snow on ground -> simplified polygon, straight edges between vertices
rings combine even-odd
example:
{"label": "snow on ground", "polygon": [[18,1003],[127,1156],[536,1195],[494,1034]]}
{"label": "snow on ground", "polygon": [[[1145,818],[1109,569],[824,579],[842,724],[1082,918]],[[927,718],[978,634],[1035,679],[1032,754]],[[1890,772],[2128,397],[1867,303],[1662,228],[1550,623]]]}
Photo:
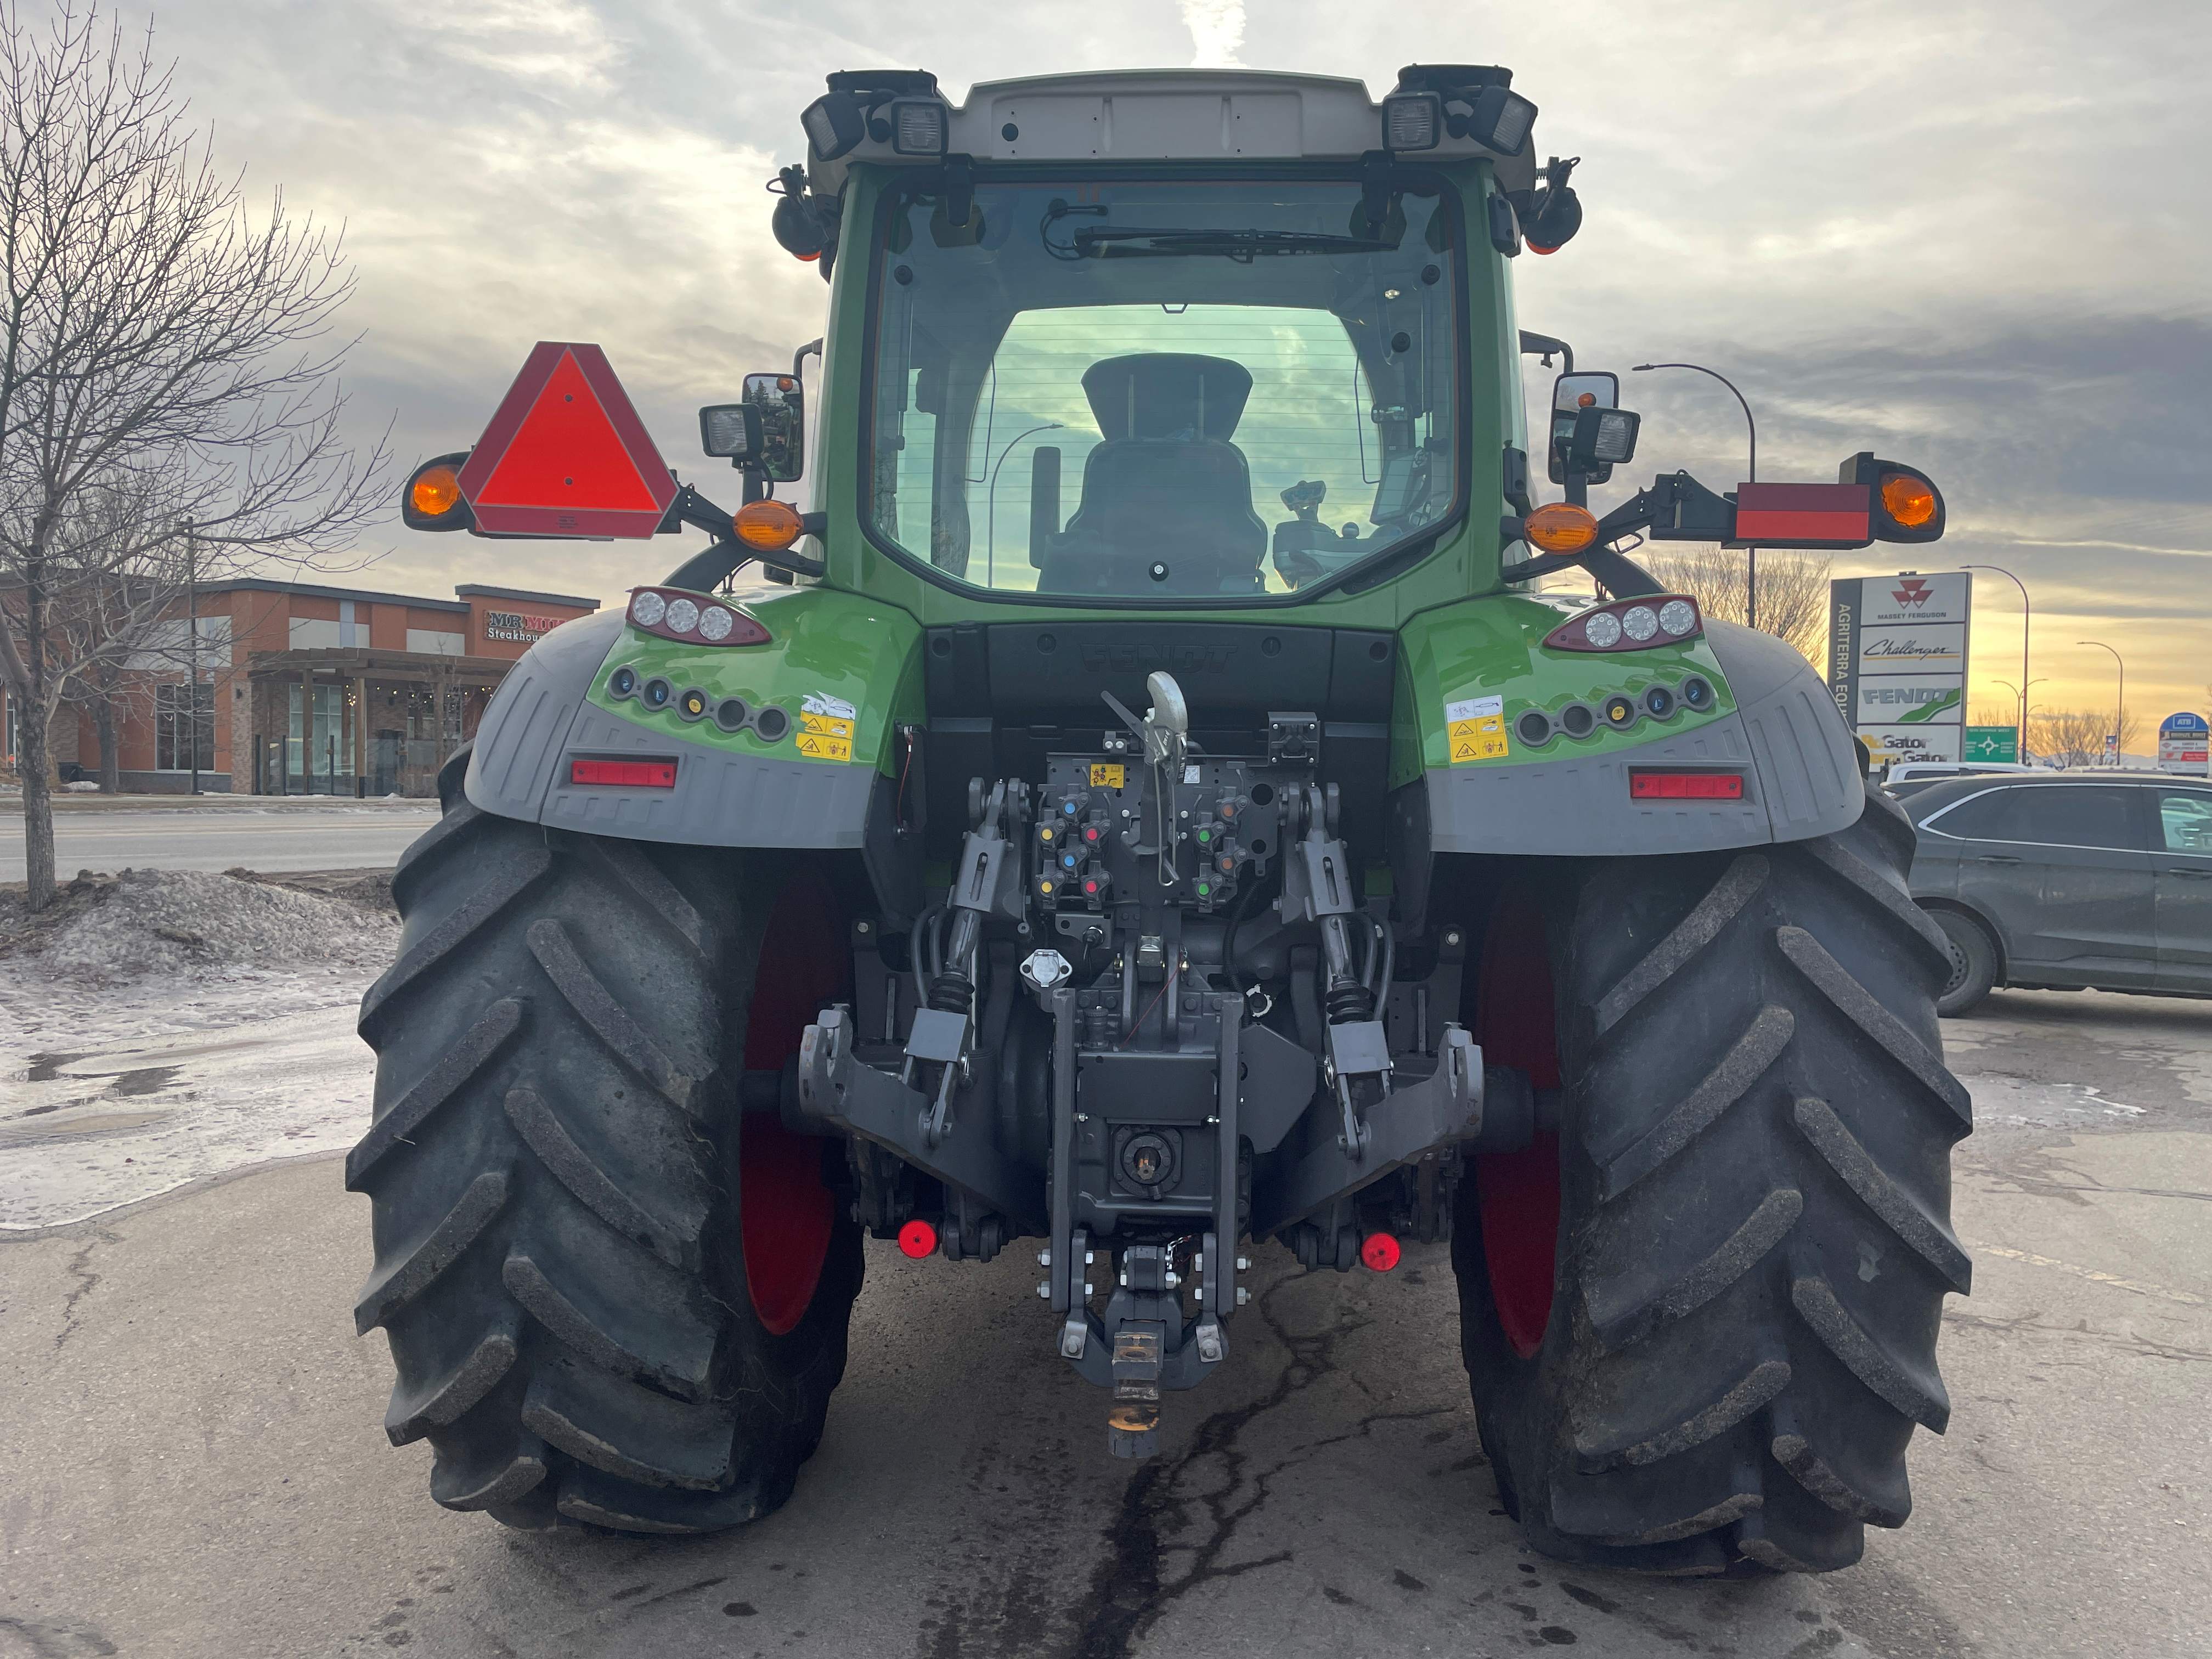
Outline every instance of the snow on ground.
{"label": "snow on ground", "polygon": [[398,930],[388,914],[339,898],[238,878],[191,872],[130,872],[111,883],[75,885],[58,922],[29,928],[18,914],[0,919],[0,1229],[25,1230],[80,1220],[235,1168],[349,1146],[368,1122],[374,1060],[352,1030],[361,994],[392,957]]}

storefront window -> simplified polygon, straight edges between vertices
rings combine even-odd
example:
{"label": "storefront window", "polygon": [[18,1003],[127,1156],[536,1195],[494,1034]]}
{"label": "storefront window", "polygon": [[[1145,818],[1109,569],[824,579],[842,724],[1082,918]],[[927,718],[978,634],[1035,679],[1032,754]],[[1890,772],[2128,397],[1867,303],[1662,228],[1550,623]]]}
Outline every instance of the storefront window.
{"label": "storefront window", "polygon": [[[301,779],[307,791],[329,787],[331,773],[349,780],[355,771],[351,718],[343,686],[318,684],[311,688],[289,687],[289,725],[286,767],[292,776]],[[312,691],[311,705],[305,693]]]}
{"label": "storefront window", "polygon": [[177,771],[211,769],[215,753],[215,688],[210,684],[160,684],[155,686],[156,769]]}

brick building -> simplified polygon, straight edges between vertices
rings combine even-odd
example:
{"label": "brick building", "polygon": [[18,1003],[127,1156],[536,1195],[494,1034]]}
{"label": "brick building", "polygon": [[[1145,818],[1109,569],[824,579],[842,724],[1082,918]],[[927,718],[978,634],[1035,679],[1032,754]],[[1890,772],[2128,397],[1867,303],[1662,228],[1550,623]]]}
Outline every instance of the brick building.
{"label": "brick building", "polygon": [[[203,789],[242,793],[431,795],[441,761],[472,733],[493,690],[529,646],[556,625],[598,609],[594,599],[468,583],[446,599],[245,577],[201,586],[191,605],[197,627],[189,628],[181,600],[161,636],[129,663],[112,703],[122,789],[131,793],[189,790],[196,761]],[[101,748],[95,711],[70,702],[56,717],[51,748],[63,777],[98,775]],[[0,690],[0,737],[10,768],[19,750],[16,713]]]}

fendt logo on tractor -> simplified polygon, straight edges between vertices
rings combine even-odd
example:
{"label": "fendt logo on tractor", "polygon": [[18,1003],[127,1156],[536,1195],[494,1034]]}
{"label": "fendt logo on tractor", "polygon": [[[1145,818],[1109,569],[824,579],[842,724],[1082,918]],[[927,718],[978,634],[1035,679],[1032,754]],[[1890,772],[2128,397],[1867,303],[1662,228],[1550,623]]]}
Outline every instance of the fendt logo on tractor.
{"label": "fendt logo on tractor", "polygon": [[[708,538],[623,608],[557,627],[524,656],[442,781],[447,817],[397,871],[404,947],[362,1011],[380,1060],[376,1121],[348,1169],[374,1201],[378,1263],[356,1311],[392,1339],[391,1438],[431,1443],[436,1500],[516,1526],[702,1532],[775,1510],[823,1434],[869,1237],[937,1272],[1019,1249],[1038,1264],[1039,1342],[1103,1392],[1104,1450],[1140,1458],[1180,1431],[1170,1399],[1237,1361],[1238,1313],[1287,1269],[1391,1272],[1407,1248],[1449,1246],[1475,1410],[1503,1503],[1547,1553],[1656,1573],[1839,1567],[1907,1514],[1906,1442],[1948,1416],[1932,1352],[1942,1297],[1969,1279],[1946,1218],[1948,1150],[1970,1124],[1935,1025],[1948,955],[1905,895],[1911,836],[1812,668],[1790,647],[1662,589],[1630,554],[1639,538],[1838,549],[1940,537],[1943,499],[1917,470],[1858,453],[1828,481],[1712,489],[1672,469],[1600,518],[1586,499],[1638,447],[1616,379],[1511,322],[1514,261],[1569,242],[1583,208],[1504,68],[1424,65],[1375,100],[1354,81],[1232,70],[1085,74],[976,86],[956,106],[919,71],[841,72],[801,117],[808,156],[775,179],[774,234],[826,280],[825,333],[700,415],[701,448],[740,475],[733,508],[672,476],[596,345],[540,343],[475,446],[426,461],[407,485],[408,523],[485,534]],[[1538,456],[1518,425],[1523,356],[1562,357]],[[1539,577],[1572,569],[1604,591],[1595,605],[1538,592]]]}

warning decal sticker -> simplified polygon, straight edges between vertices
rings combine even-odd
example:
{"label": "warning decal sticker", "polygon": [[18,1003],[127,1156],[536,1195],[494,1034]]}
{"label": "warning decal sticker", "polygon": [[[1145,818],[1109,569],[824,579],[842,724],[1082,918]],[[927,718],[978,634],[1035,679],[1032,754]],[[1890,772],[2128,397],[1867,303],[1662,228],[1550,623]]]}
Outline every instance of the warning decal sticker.
{"label": "warning decal sticker", "polygon": [[1450,763],[1454,764],[1504,758],[1510,753],[1504,725],[1501,695],[1454,701],[1444,706]]}
{"label": "warning decal sticker", "polygon": [[1092,763],[1090,768],[1090,782],[1092,787],[1119,790],[1125,787],[1125,772],[1123,765],[1117,763]]}

